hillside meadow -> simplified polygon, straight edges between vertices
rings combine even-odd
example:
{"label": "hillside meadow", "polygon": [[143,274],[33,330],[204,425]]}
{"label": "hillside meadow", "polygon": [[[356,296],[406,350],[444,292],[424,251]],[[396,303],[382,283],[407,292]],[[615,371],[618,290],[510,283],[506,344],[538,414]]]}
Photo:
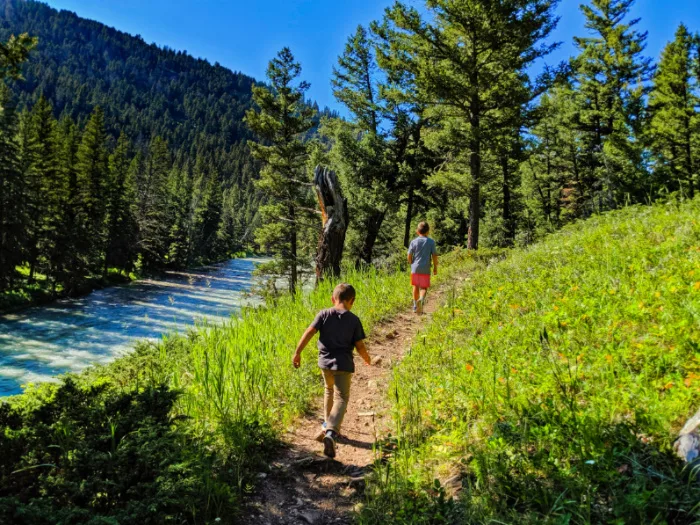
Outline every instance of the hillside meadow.
{"label": "hillside meadow", "polygon": [[474,272],[467,286],[436,314],[423,340],[415,341],[410,355],[395,369],[391,393],[395,416],[395,435],[387,441],[359,523],[615,523],[697,523],[700,518],[700,486],[671,450],[680,427],[700,406],[700,199],[689,202],[627,208],[568,226],[536,246],[512,251],[507,259]]}

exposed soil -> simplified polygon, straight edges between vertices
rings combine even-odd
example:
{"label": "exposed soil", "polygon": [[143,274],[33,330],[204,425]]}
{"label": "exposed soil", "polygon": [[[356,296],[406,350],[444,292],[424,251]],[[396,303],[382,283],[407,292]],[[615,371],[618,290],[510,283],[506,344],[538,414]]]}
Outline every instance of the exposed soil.
{"label": "exposed soil", "polygon": [[245,511],[244,524],[277,525],[307,524],[317,525],[333,523],[351,524],[354,506],[360,501],[365,478],[376,458],[375,444],[385,439],[391,430],[392,420],[387,393],[392,368],[400,361],[431,315],[443,301],[444,290],[437,287],[429,293],[424,315],[419,316],[408,310],[376,328],[369,338],[368,349],[375,363],[371,368],[356,358],[357,368],[353,380],[350,401],[337,446],[337,456],[333,461],[322,455],[323,445],[314,439],[322,422],[322,400],[318,400],[316,415],[303,418],[282,437],[285,445],[278,458],[270,465],[270,473],[260,474],[260,482]]}

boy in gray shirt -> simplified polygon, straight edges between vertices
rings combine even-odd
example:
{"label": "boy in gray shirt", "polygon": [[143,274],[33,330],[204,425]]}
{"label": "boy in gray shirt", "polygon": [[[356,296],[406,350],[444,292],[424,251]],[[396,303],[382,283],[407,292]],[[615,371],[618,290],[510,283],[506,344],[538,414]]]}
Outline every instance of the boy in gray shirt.
{"label": "boy in gray shirt", "polygon": [[411,283],[413,287],[413,310],[420,315],[423,311],[425,295],[430,285],[431,263],[432,265],[433,274],[437,276],[438,262],[438,258],[436,244],[434,240],[428,237],[430,229],[427,222],[421,222],[418,226],[417,231],[418,237],[411,242],[408,249],[408,261],[411,266]]}

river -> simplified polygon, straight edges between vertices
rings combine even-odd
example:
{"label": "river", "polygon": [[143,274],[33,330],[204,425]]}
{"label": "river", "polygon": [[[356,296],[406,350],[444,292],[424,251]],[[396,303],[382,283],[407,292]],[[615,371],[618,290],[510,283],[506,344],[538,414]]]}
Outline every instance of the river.
{"label": "river", "polygon": [[181,272],[169,272],[161,278],[136,281],[128,285],[103,289],[81,298],[63,300],[44,306],[33,307],[14,314],[0,316],[0,397],[20,393],[24,384],[51,380],[57,375],[67,372],[77,372],[93,364],[107,363],[133,348],[136,340],[161,338],[163,334],[181,333],[204,319],[211,323],[221,322],[237,312],[241,307],[254,301],[250,294],[255,266],[263,260],[253,259],[235,259],[224,263]]}

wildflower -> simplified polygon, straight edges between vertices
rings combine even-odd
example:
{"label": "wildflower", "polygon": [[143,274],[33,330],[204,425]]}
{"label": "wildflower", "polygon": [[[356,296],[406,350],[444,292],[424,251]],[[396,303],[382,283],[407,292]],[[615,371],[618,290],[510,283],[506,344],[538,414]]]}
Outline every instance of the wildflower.
{"label": "wildflower", "polygon": [[613,359],[612,355],[608,354],[609,355],[605,355],[605,358],[608,363],[611,363]]}
{"label": "wildflower", "polygon": [[656,293],[655,291],[654,297],[659,298],[661,297],[661,292],[657,291]]}
{"label": "wildflower", "polygon": [[558,311],[560,308],[556,305],[554,305],[553,309],[555,310],[553,311]]}
{"label": "wildflower", "polygon": [[610,291],[609,289],[609,293],[610,295],[614,295],[616,294],[616,290],[611,289]]}
{"label": "wildflower", "polygon": [[505,379],[503,377],[499,377],[498,380],[499,382],[503,384],[505,383]]}
{"label": "wildflower", "polygon": [[693,288],[695,291],[700,291],[700,281],[694,283]]}
{"label": "wildflower", "polygon": [[579,286],[573,286],[571,289],[571,291],[577,291],[579,290]]}
{"label": "wildflower", "polygon": [[692,382],[693,381],[689,378],[687,378],[684,380],[684,384],[688,389],[691,386]]}
{"label": "wildflower", "polygon": [[513,374],[517,374],[518,372],[519,371],[515,368],[511,367],[511,373]]}
{"label": "wildflower", "polygon": [[468,362],[465,366],[465,369],[470,373],[474,371],[474,367],[470,364]]}
{"label": "wildflower", "polygon": [[664,385],[663,389],[668,390],[669,390],[674,386],[674,382],[669,382],[665,385]]}
{"label": "wildflower", "polygon": [[562,327],[566,327],[568,324],[569,323],[565,321],[561,321],[560,324]]}
{"label": "wildflower", "polygon": [[520,308],[520,305],[516,304],[511,304],[508,306],[512,309],[516,309]]}

